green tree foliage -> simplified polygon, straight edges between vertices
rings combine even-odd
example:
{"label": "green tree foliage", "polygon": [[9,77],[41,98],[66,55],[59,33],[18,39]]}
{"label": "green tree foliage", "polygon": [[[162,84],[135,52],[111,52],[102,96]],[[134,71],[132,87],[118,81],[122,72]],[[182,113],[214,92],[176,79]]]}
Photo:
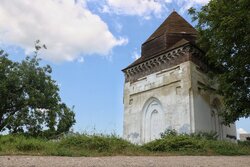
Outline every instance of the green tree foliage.
{"label": "green tree foliage", "polygon": [[68,132],[75,122],[74,114],[73,110],[66,106],[66,104],[62,103],[59,94],[59,89],[57,84],[51,77],[52,70],[50,66],[41,67],[39,63],[41,61],[36,56],[39,49],[40,49],[36,43],[36,50],[34,58],[28,57],[20,63],[11,61],[5,53],[1,49],[0,54],[0,131],[8,130],[11,133],[26,133],[33,136],[40,136],[49,137],[61,134],[61,133]]}
{"label": "green tree foliage", "polygon": [[193,20],[198,22],[197,27],[199,34],[198,43],[203,50],[206,51],[206,55],[209,61],[209,63],[217,69],[213,71],[214,76],[219,85],[217,93],[224,97],[225,111],[227,112],[223,112],[224,119],[226,124],[233,122],[241,117],[250,117],[250,42],[250,0],[211,0],[208,4],[204,6],[199,10],[192,8],[188,11],[193,16]]}

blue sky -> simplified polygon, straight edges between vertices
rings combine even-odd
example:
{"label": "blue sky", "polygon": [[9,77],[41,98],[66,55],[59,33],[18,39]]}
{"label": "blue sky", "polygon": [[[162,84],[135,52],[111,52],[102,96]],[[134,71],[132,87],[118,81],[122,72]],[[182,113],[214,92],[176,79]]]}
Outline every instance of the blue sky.
{"label": "blue sky", "polygon": [[[73,130],[80,132],[94,132],[122,134],[123,118],[123,89],[124,77],[121,70],[134,61],[140,54],[140,49],[141,45],[174,9],[191,23],[190,17],[187,13],[187,9],[192,6],[199,7],[207,3],[208,0],[126,0],[40,0],[33,1],[31,0],[0,0],[0,47],[4,49],[11,55],[11,59],[18,61],[22,59],[33,51],[35,40],[39,39],[48,46],[48,50],[42,52],[39,56],[43,59],[42,64],[48,64],[52,66],[53,70],[52,76],[57,82],[60,88],[60,93],[63,102],[70,106],[75,106],[76,120],[77,122]],[[246,131],[250,132],[250,119],[242,119],[236,123],[241,132]]]}

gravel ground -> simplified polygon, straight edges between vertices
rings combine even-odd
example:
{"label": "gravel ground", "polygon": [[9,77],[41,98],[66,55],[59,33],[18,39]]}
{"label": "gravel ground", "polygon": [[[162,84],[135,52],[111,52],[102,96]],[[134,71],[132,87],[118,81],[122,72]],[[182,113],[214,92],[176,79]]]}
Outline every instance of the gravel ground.
{"label": "gravel ground", "polygon": [[163,157],[149,156],[135,156],[131,157],[127,156],[102,157],[54,157],[32,156],[0,156],[0,167],[250,167],[250,156],[167,156]]}

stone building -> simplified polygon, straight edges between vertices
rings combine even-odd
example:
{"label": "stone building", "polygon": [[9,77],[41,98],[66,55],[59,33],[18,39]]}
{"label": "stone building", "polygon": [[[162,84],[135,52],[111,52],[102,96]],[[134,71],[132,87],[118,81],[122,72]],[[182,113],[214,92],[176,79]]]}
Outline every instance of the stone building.
{"label": "stone building", "polygon": [[[197,35],[197,31],[184,19],[177,13],[177,12],[173,11],[169,16],[151,36],[142,44],[141,51],[141,57],[126,68],[122,70],[125,74],[124,97],[124,125],[123,132],[124,138],[134,143],[140,144],[151,141],[160,137],[160,133],[168,129],[174,129],[179,133],[209,132],[213,131],[218,133],[219,139],[236,139],[236,129],[234,124],[227,126],[222,125],[221,119],[218,115],[222,106],[221,98],[214,94],[215,87],[209,84],[208,78],[206,74],[209,69],[205,60],[204,53],[195,43]],[[204,89],[204,86],[209,86],[211,89]]]}
{"label": "stone building", "polygon": [[240,140],[243,141],[250,141],[250,133],[240,133],[239,136]]}

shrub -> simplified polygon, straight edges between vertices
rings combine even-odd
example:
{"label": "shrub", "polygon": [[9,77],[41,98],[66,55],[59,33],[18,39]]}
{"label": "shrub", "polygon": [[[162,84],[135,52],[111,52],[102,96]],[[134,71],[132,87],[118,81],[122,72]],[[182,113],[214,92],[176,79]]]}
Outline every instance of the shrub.
{"label": "shrub", "polygon": [[204,145],[202,142],[197,139],[191,137],[187,135],[182,135],[174,136],[168,135],[161,139],[156,140],[148,143],[143,146],[145,148],[150,151],[158,151],[162,152],[175,151],[186,151],[190,150],[197,151],[203,151]]}
{"label": "shrub", "polygon": [[165,138],[167,136],[177,136],[178,134],[176,130],[174,129],[166,129],[164,132],[160,133],[161,138]]}
{"label": "shrub", "polygon": [[217,140],[218,138],[218,136],[216,132],[196,132],[198,133],[193,133],[189,135],[192,137],[194,137],[200,139],[213,140]]}

